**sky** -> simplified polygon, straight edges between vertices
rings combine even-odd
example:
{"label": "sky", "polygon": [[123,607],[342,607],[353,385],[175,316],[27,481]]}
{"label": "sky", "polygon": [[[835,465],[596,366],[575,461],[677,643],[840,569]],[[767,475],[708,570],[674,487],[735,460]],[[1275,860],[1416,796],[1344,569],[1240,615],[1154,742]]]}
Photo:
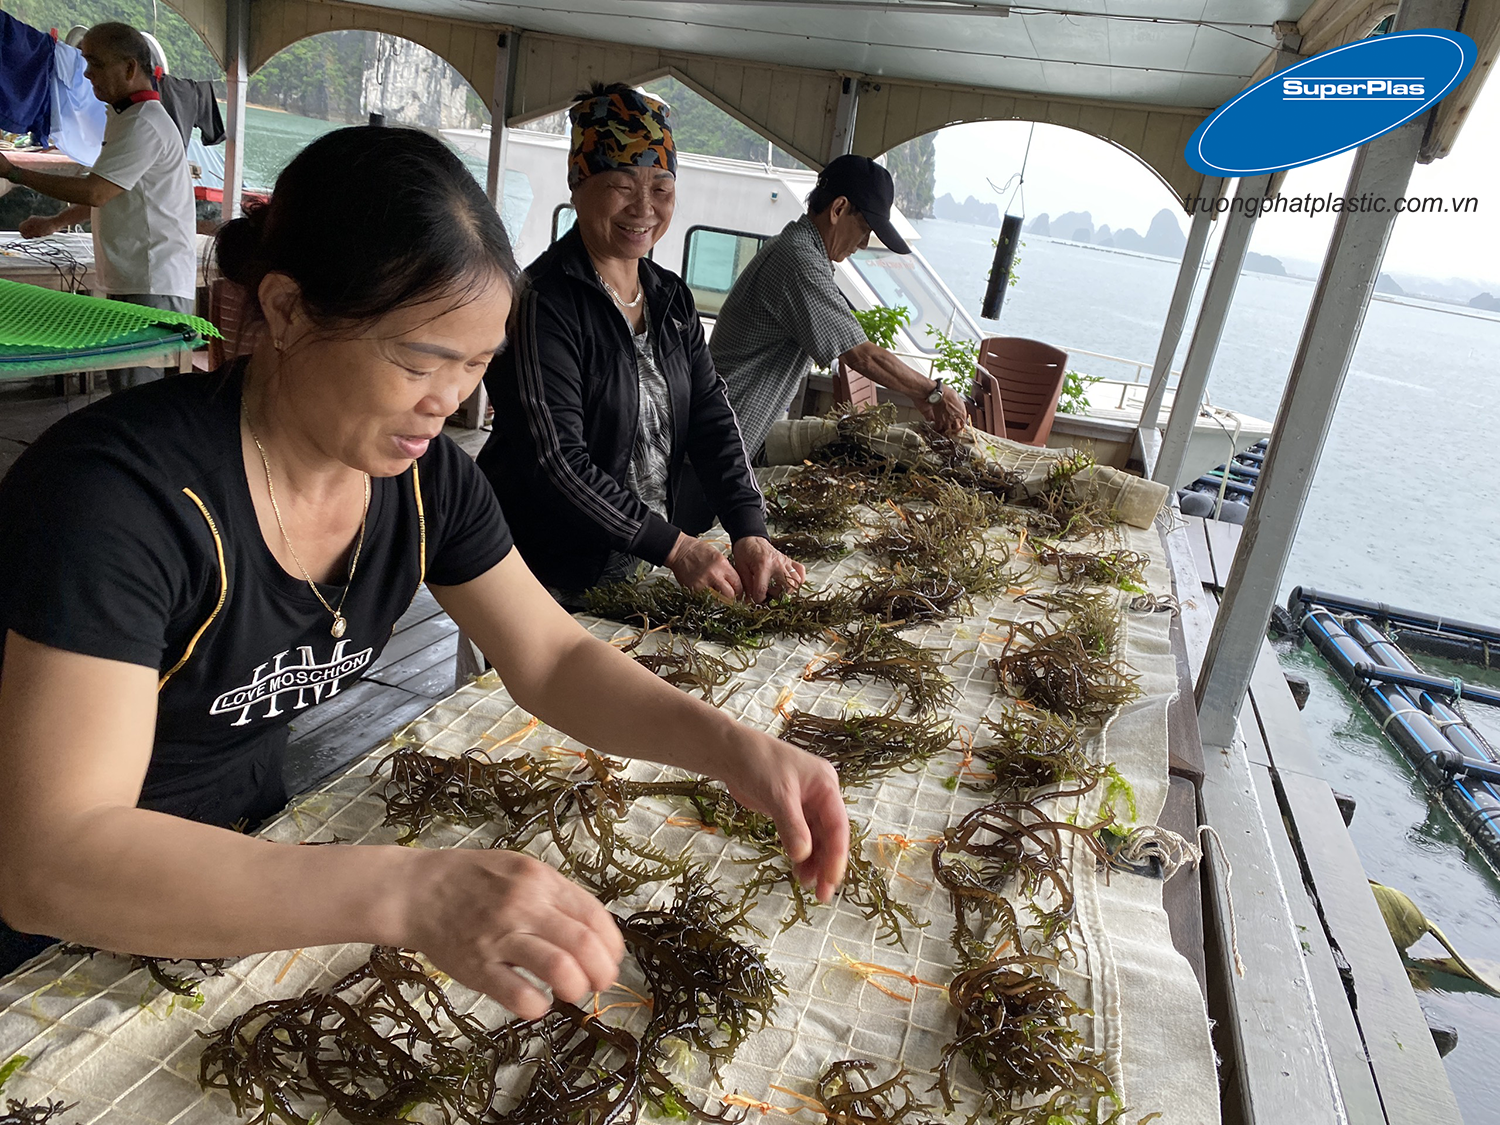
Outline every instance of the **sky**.
{"label": "sky", "polygon": [[[994,202],[1029,219],[1044,212],[1054,217],[1068,211],[1089,211],[1096,226],[1131,227],[1143,234],[1157,211],[1177,204],[1180,227],[1186,232],[1187,218],[1169,188],[1131,154],[1089,135],[1057,126],[1036,124],[1021,195],[1004,186],[1021,168],[1031,126],[1024,122],[988,122],[946,127],[936,137],[936,192]],[[1414,170],[1408,194],[1478,197],[1478,215],[1405,214],[1396,221],[1383,270],[1438,279],[1461,278],[1500,295],[1500,144],[1500,81],[1490,81],[1480,95],[1449,156]],[[1333,228],[1334,216],[1266,215],[1257,221],[1250,250],[1302,262],[1319,262]],[[1290,171],[1281,192],[1286,195],[1343,193],[1354,154],[1350,153]]]}

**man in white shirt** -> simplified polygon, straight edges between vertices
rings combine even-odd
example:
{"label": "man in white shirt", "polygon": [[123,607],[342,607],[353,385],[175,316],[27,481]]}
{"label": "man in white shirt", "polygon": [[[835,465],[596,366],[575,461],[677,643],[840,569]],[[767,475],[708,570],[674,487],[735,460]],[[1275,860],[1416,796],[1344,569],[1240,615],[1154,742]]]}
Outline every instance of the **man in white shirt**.
{"label": "man in white shirt", "polygon": [[[101,155],[88,176],[76,177],[17,168],[0,154],[0,176],[72,205],[53,217],[31,217],[21,224],[19,233],[28,238],[44,237],[73,224],[91,220],[99,286],[110,298],[180,313],[192,313],[196,289],[196,218],[193,191],[181,136],[153,87],[151,52],[143,35],[122,23],[102,23],[91,28],[80,45],[96,97],[110,106]],[[113,391],[163,377],[158,368],[129,368],[108,372]]]}

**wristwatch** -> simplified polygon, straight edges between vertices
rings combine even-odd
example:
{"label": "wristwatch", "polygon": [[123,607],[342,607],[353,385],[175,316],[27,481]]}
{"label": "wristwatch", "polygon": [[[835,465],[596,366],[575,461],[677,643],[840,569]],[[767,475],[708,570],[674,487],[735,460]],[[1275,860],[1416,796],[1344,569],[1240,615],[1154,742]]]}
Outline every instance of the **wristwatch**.
{"label": "wristwatch", "polygon": [[930,404],[936,404],[943,400],[943,396],[944,384],[942,378],[934,378],[934,389],[926,396],[926,401]]}

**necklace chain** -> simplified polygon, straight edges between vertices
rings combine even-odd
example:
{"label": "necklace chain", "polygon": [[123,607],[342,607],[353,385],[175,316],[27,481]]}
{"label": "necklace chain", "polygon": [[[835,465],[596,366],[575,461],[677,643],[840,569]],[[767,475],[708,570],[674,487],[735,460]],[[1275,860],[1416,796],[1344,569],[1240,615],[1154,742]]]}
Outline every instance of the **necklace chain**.
{"label": "necklace chain", "polygon": [[616,303],[622,308],[633,309],[639,306],[644,294],[643,287],[638,284],[638,291],[634,300],[628,302],[624,300],[618,292],[596,269],[596,276],[605,289]]}
{"label": "necklace chain", "polygon": [[367,521],[371,497],[371,477],[364,473],[364,506],[358,539],[350,562],[347,581],[337,607],[329,604],[299,557],[286,529],[276,498],[269,459],[249,420],[248,407],[242,402],[242,414],[248,432],[260,456],[265,471],[268,494],[279,530],[293,559],[315,597],[333,617],[330,633],[335,638],[341,638],[347,630],[347,621],[341,611],[355,573],[365,539]]}

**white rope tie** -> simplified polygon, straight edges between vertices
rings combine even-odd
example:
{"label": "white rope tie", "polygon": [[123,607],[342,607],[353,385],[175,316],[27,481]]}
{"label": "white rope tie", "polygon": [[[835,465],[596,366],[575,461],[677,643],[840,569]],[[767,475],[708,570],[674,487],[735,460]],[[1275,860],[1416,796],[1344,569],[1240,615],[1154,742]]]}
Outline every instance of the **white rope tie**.
{"label": "white rope tie", "polygon": [[1117,858],[1132,865],[1143,866],[1154,860],[1161,865],[1163,882],[1169,881],[1183,867],[1196,868],[1202,858],[1202,849],[1193,841],[1159,825],[1145,824],[1134,828],[1127,834],[1116,853]]}
{"label": "white rope tie", "polygon": [[1222,839],[1212,826],[1207,824],[1199,826],[1198,832],[1200,836],[1206,832],[1218,845],[1219,854],[1225,870],[1224,889],[1229,920],[1230,944],[1234,967],[1237,975],[1243,978],[1247,973],[1239,950],[1237,938],[1237,925],[1231,887],[1233,875],[1233,867]]}

